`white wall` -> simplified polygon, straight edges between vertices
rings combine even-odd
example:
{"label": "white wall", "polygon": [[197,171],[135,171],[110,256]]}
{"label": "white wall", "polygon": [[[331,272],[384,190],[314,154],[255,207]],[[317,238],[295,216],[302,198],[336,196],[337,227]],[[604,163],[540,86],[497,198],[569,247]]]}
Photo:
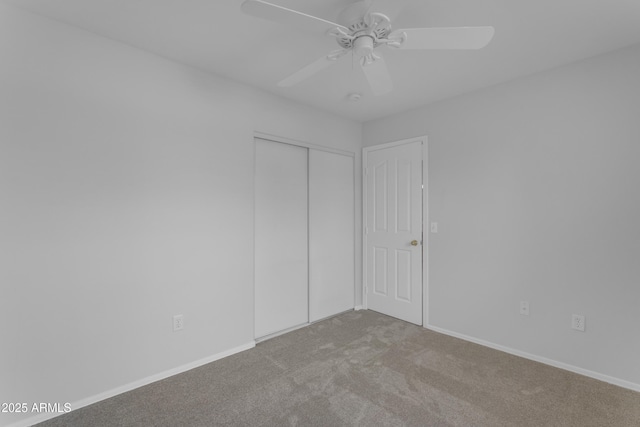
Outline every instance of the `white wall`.
{"label": "white wall", "polygon": [[[421,135],[429,135],[429,198],[430,220],[439,222],[439,234],[429,234],[429,321],[431,326],[572,366],[640,389],[640,309],[640,64],[639,45],[377,121],[365,123],[363,134],[365,146]],[[586,315],[586,333],[570,330],[571,313]],[[530,301],[531,316],[519,316],[519,300]]]}
{"label": "white wall", "polygon": [[[127,46],[0,4],[0,368],[0,402],[76,402],[192,362],[231,350],[253,342],[253,130],[356,152],[359,169],[362,125],[186,67]],[[171,332],[171,315],[180,313],[185,315],[185,331]],[[0,426],[17,420],[21,417],[0,414]]]}

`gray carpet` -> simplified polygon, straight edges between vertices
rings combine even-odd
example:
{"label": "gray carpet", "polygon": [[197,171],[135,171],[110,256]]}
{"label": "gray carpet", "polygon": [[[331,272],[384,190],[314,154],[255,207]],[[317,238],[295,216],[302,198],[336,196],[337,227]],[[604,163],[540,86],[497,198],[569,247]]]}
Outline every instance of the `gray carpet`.
{"label": "gray carpet", "polygon": [[319,426],[640,426],[640,393],[632,391],[440,334],[370,311],[346,313],[259,344],[255,348],[72,412],[38,425],[49,426]]}

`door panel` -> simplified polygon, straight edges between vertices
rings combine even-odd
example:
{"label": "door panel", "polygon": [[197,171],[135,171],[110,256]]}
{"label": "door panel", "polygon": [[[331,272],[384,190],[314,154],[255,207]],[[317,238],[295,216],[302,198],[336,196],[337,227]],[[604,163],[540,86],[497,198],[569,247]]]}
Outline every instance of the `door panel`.
{"label": "door panel", "polygon": [[[422,324],[422,141],[415,141],[410,143],[377,149],[367,152],[366,176],[366,210],[365,281],[367,289],[367,308],[417,324]],[[417,246],[410,245],[413,240],[418,242]]]}
{"label": "door panel", "polygon": [[397,274],[396,283],[396,299],[411,303],[411,276],[412,252],[404,250],[396,250],[396,276]]}
{"label": "door panel", "polygon": [[308,150],[304,148],[260,139],[255,139],[255,337],[258,338],[308,322],[308,211],[308,183]]}
{"label": "door panel", "polygon": [[387,257],[388,252],[387,248],[384,248],[372,246],[372,250],[374,251],[373,268],[373,276],[370,278],[373,283],[373,292],[381,296],[387,296],[387,292],[388,288],[387,284],[388,274],[387,276],[388,255]]}
{"label": "door panel", "polygon": [[411,202],[411,161],[398,161],[397,166],[397,200],[396,231],[399,232],[411,232],[411,221],[412,217]]}
{"label": "door panel", "polygon": [[375,165],[374,172],[375,170],[373,185],[373,202],[374,208],[373,212],[374,224],[373,230],[377,232],[382,232],[387,231],[388,220],[387,217],[387,185],[388,181],[387,174],[387,162],[382,162],[382,163]]}
{"label": "door panel", "polygon": [[352,157],[333,153],[309,149],[309,246],[309,318],[312,322],[354,308],[354,268],[355,264],[354,241],[354,169]]}

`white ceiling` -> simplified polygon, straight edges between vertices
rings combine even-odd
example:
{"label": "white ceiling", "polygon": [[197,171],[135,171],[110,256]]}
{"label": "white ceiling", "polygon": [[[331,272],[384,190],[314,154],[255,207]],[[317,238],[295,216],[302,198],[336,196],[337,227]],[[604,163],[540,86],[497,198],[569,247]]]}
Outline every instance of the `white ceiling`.
{"label": "white ceiling", "polygon": [[[246,15],[241,12],[240,0],[5,0],[3,1],[207,71],[260,88],[284,97],[360,121],[372,120],[464,93],[640,42],[640,0],[375,0],[373,9],[391,16],[393,28],[491,25],[495,27],[495,37],[488,47],[475,51],[402,51],[381,47],[395,84],[393,93],[378,97],[372,95],[360,69],[348,57],[293,88],[279,88],[276,83],[306,65],[338,47],[334,39],[299,28],[292,28]],[[341,9],[354,0],[269,0],[274,3],[333,21]],[[364,95],[359,102],[348,101],[346,95],[356,91]]]}

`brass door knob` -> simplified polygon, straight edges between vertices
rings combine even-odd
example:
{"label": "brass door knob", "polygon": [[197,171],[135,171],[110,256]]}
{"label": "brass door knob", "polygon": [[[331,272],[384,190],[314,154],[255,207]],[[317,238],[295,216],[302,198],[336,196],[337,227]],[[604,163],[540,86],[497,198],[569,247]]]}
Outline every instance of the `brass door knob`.
{"label": "brass door knob", "polygon": [[411,243],[412,246],[417,246],[419,242],[416,240],[412,240]]}

